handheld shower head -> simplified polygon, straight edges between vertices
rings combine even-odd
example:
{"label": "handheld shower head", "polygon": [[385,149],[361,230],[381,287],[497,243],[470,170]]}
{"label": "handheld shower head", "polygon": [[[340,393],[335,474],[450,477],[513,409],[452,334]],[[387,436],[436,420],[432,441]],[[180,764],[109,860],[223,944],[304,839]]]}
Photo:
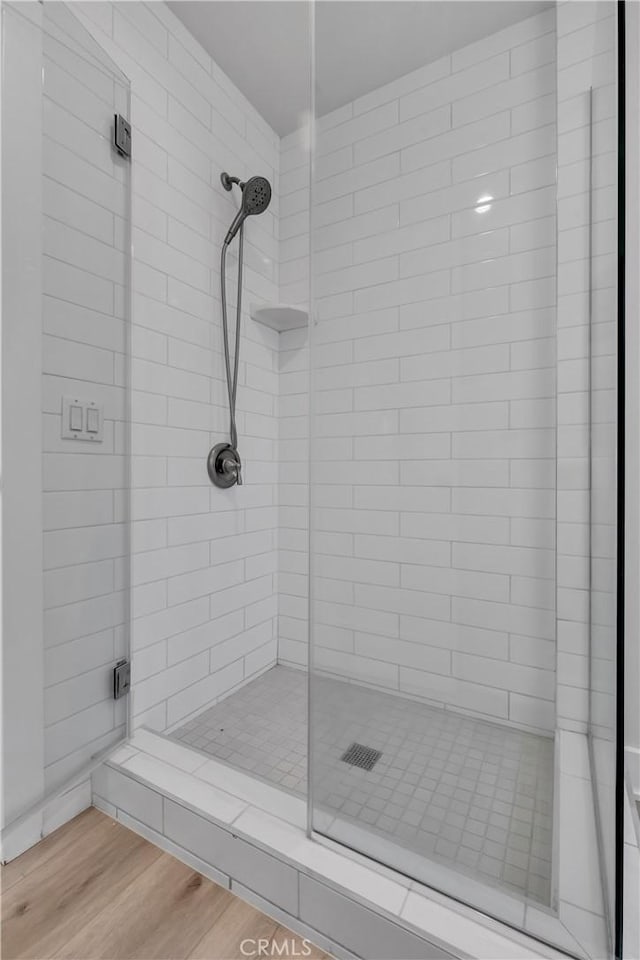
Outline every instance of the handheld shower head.
{"label": "handheld shower head", "polygon": [[[242,226],[246,217],[263,213],[270,203],[272,192],[270,182],[262,176],[254,176],[245,183],[223,171],[220,178],[225,191],[231,191],[234,184],[239,185],[242,192],[240,207],[227,233],[221,249],[220,272],[222,323],[225,367],[229,408],[230,430],[230,443],[217,444],[210,452],[207,467],[210,479],[218,486],[223,488],[242,484],[242,466],[237,447],[238,441],[236,418],[236,406],[241,336],[243,253],[243,233]],[[236,308],[235,351],[233,369],[231,363],[231,352],[227,311],[226,278],[226,258],[229,246],[237,232],[240,230],[238,256],[238,275]]]}
{"label": "handheld shower head", "polygon": [[[233,221],[225,237],[224,244],[229,245],[247,216],[261,214],[266,210],[270,202],[272,193],[271,186],[268,180],[261,176],[254,176],[244,183],[238,181],[242,191],[242,199],[240,208]],[[235,178],[230,178],[227,174],[223,174],[221,180],[226,189],[231,189],[232,182],[236,182]]]}

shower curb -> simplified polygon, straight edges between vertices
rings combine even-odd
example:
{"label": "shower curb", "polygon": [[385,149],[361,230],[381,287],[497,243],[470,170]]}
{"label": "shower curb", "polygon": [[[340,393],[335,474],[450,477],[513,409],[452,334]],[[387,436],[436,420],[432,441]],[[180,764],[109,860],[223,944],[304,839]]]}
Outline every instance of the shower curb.
{"label": "shower curb", "polygon": [[[92,798],[96,807],[300,934],[337,958],[364,957],[411,960],[486,957],[521,960],[564,955],[526,937],[511,933],[496,922],[473,920],[466,908],[455,909],[422,893],[413,883],[389,870],[370,868],[342,853],[309,839],[304,828],[304,802],[268,787],[260,792],[266,798],[262,807],[238,796],[237,781],[245,775],[229,769],[230,793],[192,774],[207,762],[206,758],[146,730],[139,733],[93,773]],[[274,813],[274,802],[286,797],[285,815]]]}

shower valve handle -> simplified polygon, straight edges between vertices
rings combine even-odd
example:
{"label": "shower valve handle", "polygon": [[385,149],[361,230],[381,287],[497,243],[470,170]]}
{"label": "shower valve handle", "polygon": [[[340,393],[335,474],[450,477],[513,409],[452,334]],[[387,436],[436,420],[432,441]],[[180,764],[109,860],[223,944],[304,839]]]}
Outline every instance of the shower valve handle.
{"label": "shower valve handle", "polygon": [[219,443],[211,450],[207,459],[207,469],[210,480],[218,487],[225,489],[237,484],[242,486],[242,463],[237,449],[228,443]]}
{"label": "shower valve handle", "polygon": [[240,460],[235,458],[232,454],[223,456],[222,460],[221,467],[224,474],[234,478],[237,485],[242,485],[242,470]]}

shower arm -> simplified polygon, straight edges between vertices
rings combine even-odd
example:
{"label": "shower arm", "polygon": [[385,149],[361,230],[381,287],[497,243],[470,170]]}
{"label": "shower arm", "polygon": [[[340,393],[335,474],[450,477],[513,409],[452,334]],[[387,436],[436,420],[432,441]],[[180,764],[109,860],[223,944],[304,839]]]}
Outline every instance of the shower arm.
{"label": "shower arm", "polygon": [[227,173],[223,172],[220,178],[222,184],[227,191],[231,191],[233,184],[240,186],[242,190],[245,184],[241,181],[239,177],[231,176]]}

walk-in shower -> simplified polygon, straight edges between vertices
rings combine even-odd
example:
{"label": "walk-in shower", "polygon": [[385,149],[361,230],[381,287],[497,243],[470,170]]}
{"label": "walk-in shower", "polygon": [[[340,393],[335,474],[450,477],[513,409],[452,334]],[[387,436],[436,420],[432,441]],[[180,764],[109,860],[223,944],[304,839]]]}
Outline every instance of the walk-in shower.
{"label": "walk-in shower", "polygon": [[[46,829],[43,800],[67,791],[50,824],[88,796],[91,768],[127,734],[132,742],[93,777],[96,802],[257,902],[326,935],[336,957],[534,956],[542,942],[581,960],[611,958],[619,897],[619,502],[617,492],[620,17],[610,2],[470,2],[102,3],[3,4],[3,360],[11,390],[4,405],[3,444],[15,446],[3,480],[5,562],[5,811],[37,840]],[[131,159],[113,145],[114,114],[131,122]],[[131,660],[131,692],[114,700],[114,674]]]}
{"label": "walk-in shower", "polygon": [[[603,662],[615,647],[612,608],[605,598],[615,556],[604,530],[615,526],[599,501],[606,487],[610,509],[615,471],[605,404],[615,386],[615,140],[616,40],[614,7],[602,4],[590,26],[585,5],[568,3],[525,13],[499,28],[372,87],[366,54],[348,61],[353,92],[335,93],[340,38],[350,34],[350,5],[319,5],[316,14],[316,103],[310,193],[305,192],[309,161],[302,129],[282,139],[280,208],[282,302],[304,304],[311,284],[308,405],[301,374],[306,362],[300,330],[279,334],[282,478],[279,490],[278,665],[171,731],[180,742],[308,799],[311,830],[509,922],[513,917],[551,942],[581,935],[573,906],[600,918],[600,936],[608,907],[595,885],[581,893],[569,875],[571,820],[589,799],[574,758],[585,753],[597,706],[597,756],[606,755],[614,738],[609,699],[589,694],[589,673],[603,679]],[[594,842],[585,870],[612,872],[611,856],[598,863],[593,800],[579,830]],[[404,15],[416,35],[430,24],[428,3]],[[594,573],[598,580],[598,624],[590,626],[587,601]],[[589,561],[586,535],[597,513],[599,557]],[[302,511],[308,479],[310,548],[307,556]],[[593,70],[586,36],[599,35],[598,65]],[[583,496],[594,468],[603,485]],[[400,28],[390,21],[384,28],[392,43]],[[384,18],[384,6],[369,5],[372,15]]]}
{"label": "walk-in shower", "polygon": [[[241,205],[226,235],[221,249],[220,280],[221,312],[230,427],[230,441],[218,443],[211,449],[207,461],[207,470],[212,483],[221,488],[229,488],[235,484],[242,485],[242,463],[238,449],[238,438],[236,422],[236,406],[241,336],[242,297],[244,243],[244,223],[247,217],[263,214],[271,200],[271,185],[265,177],[255,176],[244,182],[224,171],[219,178],[226,191],[231,191],[234,184],[239,185],[241,192]],[[234,355],[233,370],[231,364],[231,350],[228,323],[228,312],[226,278],[226,258],[229,245],[239,232],[239,240],[236,308],[236,321],[234,339]]]}

